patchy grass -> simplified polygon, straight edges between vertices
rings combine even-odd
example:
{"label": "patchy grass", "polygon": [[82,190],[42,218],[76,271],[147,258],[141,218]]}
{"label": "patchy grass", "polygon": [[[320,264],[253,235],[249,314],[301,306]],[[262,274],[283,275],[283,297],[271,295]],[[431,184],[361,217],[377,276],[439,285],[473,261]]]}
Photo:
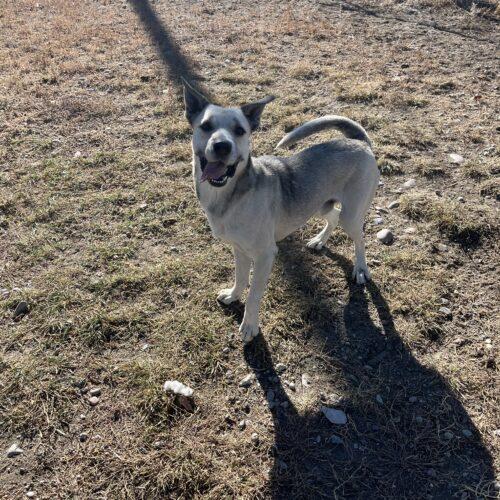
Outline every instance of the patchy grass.
{"label": "patchy grass", "polygon": [[[321,254],[309,253],[303,244],[323,226],[316,218],[279,245],[279,254],[262,306],[262,337],[245,349],[236,337],[243,306],[223,308],[215,302],[217,291],[231,284],[233,269],[231,249],[213,238],[195,196],[191,178],[190,129],[184,118],[182,96],[131,2],[18,1],[3,5],[0,50],[0,385],[0,445],[3,454],[14,441],[26,451],[19,457],[0,460],[0,498],[23,497],[27,482],[40,498],[362,498],[366,497],[493,498],[498,464],[498,317],[497,308],[498,202],[495,80],[493,46],[498,37],[491,19],[447,1],[365,2],[362,9],[323,5],[316,2],[240,2],[237,9],[228,2],[149,2],[168,34],[194,63],[192,70],[220,103],[236,105],[273,93],[278,97],[267,108],[253,142],[255,155],[270,154],[285,132],[322,114],[344,114],[367,127],[384,178],[366,220],[367,254],[374,280],[364,289],[351,282],[353,242],[338,228]],[[160,389],[165,379],[178,379],[194,388],[196,408],[192,414],[180,408]],[[344,410],[348,424],[332,425],[320,412],[323,405]],[[382,226],[390,228],[396,237],[392,246],[380,245],[375,236]],[[250,389],[239,388],[239,381],[251,372],[257,377]],[[462,153],[466,162],[457,166],[448,161],[450,152]],[[90,406],[89,397],[91,388],[102,390],[98,405]],[[15,308],[25,300],[29,313],[13,318]],[[295,148],[337,136],[330,131]],[[417,185],[409,192],[402,185],[411,176]],[[383,209],[399,197],[400,208]],[[266,402],[272,389],[276,405]]]}

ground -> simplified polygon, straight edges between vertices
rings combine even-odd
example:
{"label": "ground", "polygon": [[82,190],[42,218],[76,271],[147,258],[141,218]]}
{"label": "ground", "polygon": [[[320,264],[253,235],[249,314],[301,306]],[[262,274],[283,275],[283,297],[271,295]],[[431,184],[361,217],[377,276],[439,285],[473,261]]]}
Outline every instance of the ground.
{"label": "ground", "polygon": [[[353,2],[346,0],[261,2],[251,1],[105,1],[22,0],[1,5],[0,63],[0,498],[20,498],[30,490],[40,498],[494,498],[498,495],[499,417],[498,378],[498,58],[498,11],[491,4],[429,0]],[[339,229],[321,252],[310,252],[304,245],[322,226],[316,219],[283,242],[263,304],[260,337],[244,349],[236,333],[243,306],[223,307],[216,302],[217,291],[230,285],[234,268],[229,247],[213,238],[191,186],[190,131],[183,115],[179,76],[193,80],[221,104],[239,104],[275,93],[254,139],[254,154],[270,154],[285,132],[308,119],[329,113],[342,114],[363,123],[372,138],[383,180],[366,221],[367,254],[374,280],[365,288],[350,281],[354,248]],[[177,379],[194,388],[196,408],[189,413],[161,390],[166,379]],[[347,424],[333,425],[322,415],[322,405],[345,411]],[[389,247],[376,241],[379,228],[391,228],[396,240]],[[238,387],[241,379],[252,372],[257,377],[249,388]],[[25,453],[8,459],[6,451],[15,442]],[[97,406],[89,405],[90,389],[101,389]],[[334,132],[310,139],[310,143],[335,136]],[[449,154],[460,154],[465,161],[454,164]],[[14,312],[25,301],[28,314]],[[407,190],[403,184],[411,178],[417,183]]]}

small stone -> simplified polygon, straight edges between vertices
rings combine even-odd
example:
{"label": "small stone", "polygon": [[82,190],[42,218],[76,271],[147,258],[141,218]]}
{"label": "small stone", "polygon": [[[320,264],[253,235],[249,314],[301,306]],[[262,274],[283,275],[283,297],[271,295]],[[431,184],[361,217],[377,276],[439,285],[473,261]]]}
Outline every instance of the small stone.
{"label": "small stone", "polygon": [[148,206],[149,205],[145,202],[144,202],[140,204],[139,207],[142,210],[146,209]]}
{"label": "small stone", "polygon": [[375,208],[376,212],[383,213],[389,213],[389,211],[385,208],[380,206],[376,206]]}
{"label": "small stone", "polygon": [[375,399],[378,404],[383,405],[383,399],[381,395],[379,394],[377,394]]}
{"label": "small stone", "polygon": [[100,396],[101,394],[101,389],[97,387],[96,388],[92,388],[89,392],[90,396]]}
{"label": "small stone", "polygon": [[145,351],[151,348],[150,344],[146,343],[145,343],[141,346],[141,350],[144,351]]}
{"label": "small stone", "polygon": [[230,353],[231,349],[229,347],[225,347],[222,351],[222,353],[226,355]]}
{"label": "small stone", "polygon": [[10,295],[10,293],[8,289],[0,289],[0,297],[3,299],[7,299]]}
{"label": "small stone", "polygon": [[240,430],[244,430],[246,428],[247,424],[246,420],[242,420],[238,423],[238,427]]}
{"label": "small stone", "polygon": [[267,391],[266,398],[268,402],[273,402],[275,397],[275,394],[273,390],[271,389],[270,389]]}
{"label": "small stone", "polygon": [[26,494],[26,496],[29,498],[34,498],[36,497],[36,493],[35,492],[30,490],[30,492],[29,490]]}
{"label": "small stone", "polygon": [[89,437],[87,433],[81,433],[79,436],[79,438],[80,442],[84,442],[88,440]]}
{"label": "small stone", "polygon": [[391,210],[399,207],[400,206],[400,202],[396,200],[392,202],[386,207]]}
{"label": "small stone", "polygon": [[404,232],[407,234],[415,234],[417,231],[418,230],[414,227],[409,227],[404,230]]}
{"label": "small stone", "polygon": [[335,445],[339,445],[343,444],[343,439],[340,437],[336,435],[332,435],[329,439],[329,442]]}
{"label": "small stone", "polygon": [[302,373],[301,379],[302,385],[305,387],[309,387],[311,384],[310,376],[306,373],[304,373],[303,375]]}
{"label": "small stone", "polygon": [[376,236],[378,240],[382,243],[386,245],[390,245],[393,242],[394,238],[393,233],[388,229],[383,229],[378,232]]}
{"label": "small stone", "polygon": [[416,396],[412,396],[410,397],[409,398],[409,402],[412,403],[416,403],[418,399]]}
{"label": "small stone", "polygon": [[463,436],[467,438],[469,438],[473,436],[473,433],[468,429],[463,429],[462,432]]}
{"label": "small stone", "polygon": [[408,189],[410,189],[416,185],[416,180],[412,178],[408,179],[403,185],[403,188]]}
{"label": "small stone", "polygon": [[255,378],[255,375],[252,373],[246,376],[240,381],[239,386],[242,387],[247,388],[251,386]]}
{"label": "small stone", "polygon": [[295,391],[296,390],[296,386],[294,382],[291,382],[287,381],[285,382],[288,387],[293,391]]}
{"label": "small stone", "polygon": [[453,153],[448,155],[451,163],[456,164],[462,164],[464,161],[464,157],[458,154]]}
{"label": "small stone", "polygon": [[500,481],[494,481],[492,485],[494,490],[496,491],[500,491]]}
{"label": "small stone", "polygon": [[415,419],[416,423],[420,424],[423,423],[423,417],[419,416],[416,416]]}
{"label": "small stone", "polygon": [[17,443],[13,443],[7,451],[7,457],[9,458],[13,458],[25,452],[24,451],[24,450],[17,445]]}
{"label": "small stone", "polygon": [[98,397],[94,396],[92,397],[90,397],[88,401],[91,406],[95,406],[99,403],[100,399]]}
{"label": "small stone", "polygon": [[431,469],[427,469],[427,472],[426,470],[428,476],[432,477],[436,477],[437,474],[436,473],[435,469],[429,468]]}
{"label": "small stone", "polygon": [[497,429],[493,430],[493,435],[499,437],[500,437],[500,429]]}
{"label": "small stone", "polygon": [[452,317],[452,312],[449,308],[445,307],[440,307],[439,309],[439,313],[445,317],[448,318]]}
{"label": "small stone", "polygon": [[25,315],[29,312],[29,307],[27,303],[28,302],[22,301],[18,303],[16,307],[13,315],[13,319],[17,319]]}
{"label": "small stone", "polygon": [[184,396],[190,398],[193,396],[193,389],[189,387],[178,381],[172,380],[167,380],[163,386],[163,391]]}
{"label": "small stone", "polygon": [[440,243],[439,243],[435,245],[437,246],[436,247],[439,252],[447,252],[448,250],[448,246],[444,244]]}
{"label": "small stone", "polygon": [[75,152],[73,157],[76,159],[76,158],[80,158],[82,155],[81,151],[77,151]]}
{"label": "small stone", "polygon": [[460,195],[457,199],[457,201],[461,203],[465,203],[465,199],[461,196]]}
{"label": "small stone", "polygon": [[275,367],[276,372],[279,374],[281,374],[286,371],[287,366],[283,363],[277,363]]}
{"label": "small stone", "polygon": [[446,431],[443,433],[443,437],[447,440],[450,440],[454,438],[454,434],[450,431]]}
{"label": "small stone", "polygon": [[260,439],[257,433],[252,433],[251,438],[252,443],[256,446],[259,444],[260,440]]}
{"label": "small stone", "polygon": [[336,409],[322,406],[321,411],[330,422],[337,425],[345,425],[347,422],[347,417],[345,413],[341,410]]}
{"label": "small stone", "polygon": [[449,304],[449,300],[443,297],[443,298],[440,299],[440,303],[443,305],[447,305]]}
{"label": "small stone", "polygon": [[379,217],[377,217],[373,219],[373,224],[375,225],[379,225],[383,224],[384,221],[383,218]]}

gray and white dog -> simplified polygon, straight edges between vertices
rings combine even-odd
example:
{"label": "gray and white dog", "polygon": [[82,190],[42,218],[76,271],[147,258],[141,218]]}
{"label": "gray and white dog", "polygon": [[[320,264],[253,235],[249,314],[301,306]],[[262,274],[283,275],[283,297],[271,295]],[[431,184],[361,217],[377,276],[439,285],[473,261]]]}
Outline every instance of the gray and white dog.
{"label": "gray and white dog", "polygon": [[217,297],[224,305],[238,300],[249,284],[250,267],[253,262],[253,277],[245,307],[244,317],[239,329],[243,342],[248,342],[259,333],[259,309],[277,251],[276,243],[304,224],[313,216],[318,215],[327,221],[322,231],[307,243],[307,247],[319,250],[326,242],[338,222],[354,242],[356,260],[352,276],[359,285],[371,278],[366,262],[363,232],[364,218],[378,186],[379,172],[367,133],[359,124],[342,116],[327,116],[308,122],[289,133],[279,142],[278,147],[289,145],[312,134],[331,128],[340,130],[346,137],[315,145],[286,158],[273,156],[250,157],[250,134],[258,128],[264,107],[274,98],[270,97],[236,108],[227,108],[212,104],[200,93],[184,81],[184,93],[186,116],[193,129],[193,175],[197,196],[206,214],[214,236],[230,243],[233,247],[235,263],[235,282],[232,288],[222,290]]}

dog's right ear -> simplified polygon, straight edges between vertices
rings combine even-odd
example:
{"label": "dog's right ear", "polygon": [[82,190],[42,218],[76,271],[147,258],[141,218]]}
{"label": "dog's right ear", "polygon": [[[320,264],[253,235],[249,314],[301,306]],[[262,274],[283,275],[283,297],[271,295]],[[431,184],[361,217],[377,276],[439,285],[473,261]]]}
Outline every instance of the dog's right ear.
{"label": "dog's right ear", "polygon": [[185,115],[190,124],[192,125],[196,117],[201,112],[202,112],[209,103],[206,97],[204,96],[190,85],[185,79],[182,79],[184,90]]}

